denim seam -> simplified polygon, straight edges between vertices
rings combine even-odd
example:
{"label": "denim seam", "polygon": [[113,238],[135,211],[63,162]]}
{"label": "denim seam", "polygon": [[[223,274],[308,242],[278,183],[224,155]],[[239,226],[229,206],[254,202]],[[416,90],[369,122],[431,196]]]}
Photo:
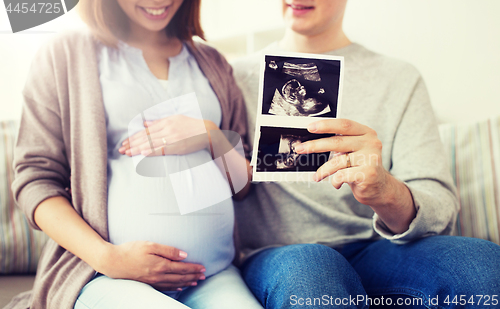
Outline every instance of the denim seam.
{"label": "denim seam", "polygon": [[418,297],[423,299],[423,304],[426,308],[433,309],[433,308],[438,309],[444,309],[444,307],[438,306],[440,305],[434,306],[429,303],[429,299],[426,296],[426,295],[419,291],[408,288],[400,287],[400,288],[378,289],[371,290],[370,292],[366,291],[368,295],[378,295],[376,296],[385,295],[391,295],[398,294],[410,296],[414,297]]}

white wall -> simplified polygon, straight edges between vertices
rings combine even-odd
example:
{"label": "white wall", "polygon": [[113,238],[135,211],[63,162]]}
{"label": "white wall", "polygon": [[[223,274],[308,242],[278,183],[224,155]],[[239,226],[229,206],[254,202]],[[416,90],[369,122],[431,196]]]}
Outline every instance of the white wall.
{"label": "white wall", "polygon": [[345,21],[345,30],[350,38],[376,51],[408,61],[417,67],[423,75],[430,93],[435,111],[441,120],[447,122],[466,122],[481,119],[500,114],[500,1],[496,0],[382,0],[349,0]]}
{"label": "white wall", "polygon": [[[481,119],[500,114],[500,35],[500,0],[349,0],[345,21],[345,29],[350,38],[378,52],[405,60],[415,65],[422,73],[429,89],[434,108],[442,122],[466,122]],[[281,0],[254,0],[250,2],[241,0],[203,0],[203,23],[208,39],[227,53],[235,54],[252,50],[281,35]],[[40,31],[56,32],[69,27],[79,26],[80,22],[74,11],[46,24],[19,34],[11,34],[6,13],[0,4],[0,120],[20,117],[21,93],[31,60],[38,47],[53,34]]]}
{"label": "white wall", "polygon": [[0,3],[0,120],[16,119],[20,117],[22,104],[21,92],[23,88],[31,63],[33,57],[40,46],[59,31],[75,27],[82,27],[82,23],[73,9],[67,14],[47,23],[23,32],[12,34],[6,11],[4,6]]}
{"label": "white wall", "polygon": [[236,35],[271,29],[284,25],[281,18],[281,0],[253,0],[249,1],[241,0],[202,0],[202,23],[206,33],[207,38],[211,40],[224,38]]}

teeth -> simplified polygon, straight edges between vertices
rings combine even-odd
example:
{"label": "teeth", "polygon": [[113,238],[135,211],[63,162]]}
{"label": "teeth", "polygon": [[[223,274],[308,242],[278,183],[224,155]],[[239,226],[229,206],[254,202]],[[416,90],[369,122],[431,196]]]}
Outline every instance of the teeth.
{"label": "teeth", "polygon": [[154,9],[144,8],[145,11],[149,14],[157,16],[163,14],[165,12],[166,8],[158,9]]}

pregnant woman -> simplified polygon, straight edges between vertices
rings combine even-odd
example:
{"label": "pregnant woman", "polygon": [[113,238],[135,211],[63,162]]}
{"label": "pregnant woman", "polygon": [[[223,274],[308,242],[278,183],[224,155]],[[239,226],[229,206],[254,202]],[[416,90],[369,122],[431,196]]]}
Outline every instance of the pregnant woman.
{"label": "pregnant woman", "polygon": [[245,145],[246,133],[246,117],[241,94],[234,82],[231,68],[220,54],[208,46],[192,41],[193,36],[204,37],[199,21],[200,0],[81,0],[79,10],[90,31],[76,31],[58,36],[38,52],[23,93],[25,102],[15,156],[16,179],[13,184],[13,191],[31,226],[44,231],[50,238],[41,257],[33,290],[18,305],[35,309],[56,308],[261,308],[240,277],[239,272],[231,263],[234,257],[233,229],[234,225],[232,194],[244,195],[248,189],[248,163],[242,154],[231,146],[243,144],[224,139],[219,129],[237,133]]}

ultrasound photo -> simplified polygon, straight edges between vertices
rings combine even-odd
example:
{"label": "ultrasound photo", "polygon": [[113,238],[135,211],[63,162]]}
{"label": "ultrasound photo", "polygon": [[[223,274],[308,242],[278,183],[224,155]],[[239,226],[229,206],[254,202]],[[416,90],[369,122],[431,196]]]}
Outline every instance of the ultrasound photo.
{"label": "ultrasound photo", "polygon": [[340,60],[277,56],[266,55],[265,60],[266,64],[264,74],[262,110],[262,114],[281,116],[320,117],[326,117],[335,118],[337,114],[341,66]]}
{"label": "ultrasound photo", "polygon": [[330,159],[331,153],[299,154],[295,151],[298,144],[311,140],[323,138],[331,135],[309,133],[307,129],[308,125],[317,121],[338,118],[341,112],[341,98],[343,79],[344,58],[335,56],[295,53],[269,53],[262,56],[261,61],[259,99],[256,120],[253,153],[251,163],[253,167],[253,182],[280,181],[286,182],[295,181],[313,181],[313,177],[318,168]]}
{"label": "ultrasound photo", "polygon": [[277,169],[281,169],[280,170],[293,168],[297,166],[299,154],[295,150],[295,145],[302,143],[301,137],[297,135],[288,135],[282,134],[280,140],[278,153],[283,157],[275,161]]}
{"label": "ultrasound photo", "polygon": [[328,134],[317,134],[309,133],[307,129],[288,128],[276,127],[260,127],[260,134],[257,165],[257,172],[314,172],[322,165],[328,161],[330,154],[329,152],[312,154],[298,154],[295,150],[295,146],[303,142],[332,136]]}

